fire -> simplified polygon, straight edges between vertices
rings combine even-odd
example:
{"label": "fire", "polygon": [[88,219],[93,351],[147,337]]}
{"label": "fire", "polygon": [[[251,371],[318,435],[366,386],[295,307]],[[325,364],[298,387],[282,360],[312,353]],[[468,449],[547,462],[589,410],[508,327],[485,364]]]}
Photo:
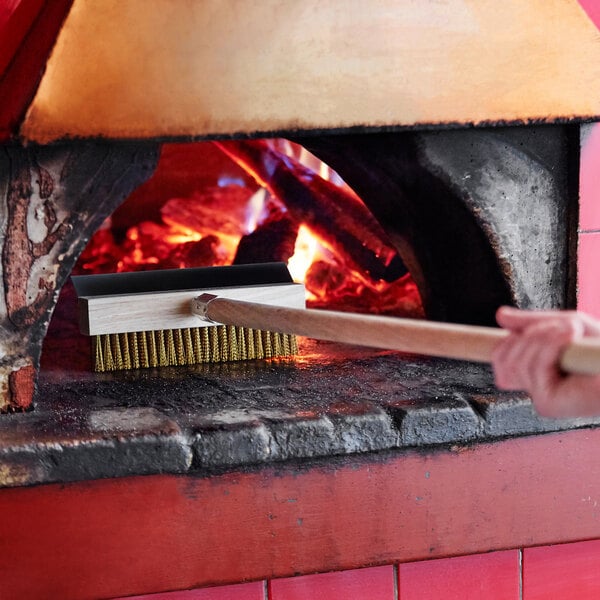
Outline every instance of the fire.
{"label": "fire", "polygon": [[[320,244],[318,239],[305,225],[301,225],[298,230],[294,252],[287,264],[291,275],[296,282],[305,282],[307,273],[313,263],[317,261],[320,257],[324,256],[325,250]],[[312,290],[308,290],[309,295],[314,297]]]}
{"label": "fire", "polygon": [[[109,218],[88,244],[75,269],[74,273],[94,273],[225,265],[242,262],[286,261],[294,280],[305,283],[307,290],[307,305],[314,307],[422,317],[423,312],[418,291],[409,274],[384,280],[373,273],[373,269],[388,273],[391,264],[399,261],[394,250],[374,225],[365,225],[365,240],[355,239],[360,233],[356,223],[350,225],[354,247],[348,250],[329,235],[328,229],[314,217],[314,209],[303,220],[302,206],[290,204],[274,183],[262,180],[267,176],[252,172],[259,185],[248,183],[244,176],[218,173],[212,186],[206,186],[185,196],[164,199],[153,218],[146,218],[143,209],[140,219],[122,232]],[[288,175],[311,195],[311,186],[316,185],[317,202],[335,204],[341,201],[348,204],[341,209],[343,213],[359,209],[357,222],[362,223],[366,208],[335,172],[301,147],[282,140],[272,140],[256,148],[268,148],[269,167],[277,171],[278,165],[271,164],[275,159],[280,160]],[[366,259],[367,271],[361,266],[363,247],[372,246],[375,250]],[[249,166],[244,175],[254,170]]]}

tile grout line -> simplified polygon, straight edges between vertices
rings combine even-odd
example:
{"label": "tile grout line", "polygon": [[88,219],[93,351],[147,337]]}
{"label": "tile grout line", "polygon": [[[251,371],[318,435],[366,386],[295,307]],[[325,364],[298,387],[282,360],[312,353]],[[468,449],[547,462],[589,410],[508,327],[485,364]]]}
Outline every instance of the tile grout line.
{"label": "tile grout line", "polygon": [[399,565],[394,563],[393,568],[393,600],[399,600]]}
{"label": "tile grout line", "polygon": [[519,565],[518,569],[519,589],[519,600],[523,600],[523,549],[518,549],[518,561]]}
{"label": "tile grout line", "polygon": [[263,583],[263,599],[266,600],[270,600],[269,593],[268,584],[268,580],[264,580]]}

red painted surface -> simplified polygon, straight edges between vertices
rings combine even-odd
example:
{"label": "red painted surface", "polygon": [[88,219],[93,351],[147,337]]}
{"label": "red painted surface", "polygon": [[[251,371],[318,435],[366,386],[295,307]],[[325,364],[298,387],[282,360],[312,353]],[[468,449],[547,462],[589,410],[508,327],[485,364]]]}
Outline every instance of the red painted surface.
{"label": "red painted surface", "polygon": [[596,26],[600,28],[600,2],[597,0],[579,0],[579,3],[585,11]]}
{"label": "red painted surface", "polygon": [[73,0],[45,0],[41,2],[34,0],[21,0],[18,4],[11,0],[9,8],[0,13],[0,103],[0,142],[15,136],[19,126],[38,86],[46,62],[62,24],[71,6]]}
{"label": "red painted surface", "polygon": [[600,231],[600,125],[597,124],[590,127],[588,135],[584,141],[581,149],[580,170],[580,219],[579,228],[583,231]]}
{"label": "red painted surface", "polygon": [[[265,600],[265,581],[250,583],[191,590],[171,592],[138,596],[128,596],[127,600]],[[114,600],[125,600],[124,598]]]}
{"label": "red painted surface", "polygon": [[269,582],[269,600],[394,600],[394,571],[391,565],[386,566],[319,574],[290,578],[273,580]]}
{"label": "red painted surface", "polygon": [[578,308],[595,316],[600,318],[600,232],[594,233],[581,233],[579,237],[578,264]]}
{"label": "red painted surface", "polygon": [[0,76],[3,74],[10,63],[13,59],[18,49],[30,28],[37,17],[45,0],[3,0],[0,3]]}
{"label": "red painted surface", "polygon": [[[600,596],[600,539],[569,544],[546,547],[524,549],[523,558],[523,600],[573,599],[582,600],[597,600]],[[580,500],[591,505],[597,504],[596,497],[584,497]],[[600,505],[596,505],[593,510],[600,513]]]}
{"label": "red painted surface", "polygon": [[352,460],[325,468],[287,467],[197,479],[187,476],[155,476],[1,490],[0,514],[11,516],[0,520],[0,580],[3,598],[60,598],[113,597],[291,576],[297,574],[352,569],[368,565],[387,564],[600,537],[599,509],[585,499],[600,497],[600,463],[597,459],[600,428],[524,438],[428,454],[407,452],[379,461]]}
{"label": "red painted surface", "polygon": [[399,600],[417,600],[442,598],[446,600],[519,600],[519,584],[520,576],[519,553],[516,549],[508,551],[403,564],[399,566]]}

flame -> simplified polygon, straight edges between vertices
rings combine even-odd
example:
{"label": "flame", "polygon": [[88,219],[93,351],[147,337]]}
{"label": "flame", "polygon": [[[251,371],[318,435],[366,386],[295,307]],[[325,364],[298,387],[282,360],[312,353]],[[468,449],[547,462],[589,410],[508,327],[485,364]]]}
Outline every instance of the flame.
{"label": "flame", "polygon": [[203,235],[199,232],[183,227],[172,226],[171,230],[165,234],[164,239],[168,244],[176,245],[199,241],[203,238]]}
{"label": "flame", "polygon": [[288,262],[288,268],[294,281],[302,283],[306,281],[306,274],[313,263],[325,254],[324,249],[317,238],[306,225],[301,225],[299,228],[293,255]]}
{"label": "flame", "polygon": [[261,187],[253,194],[248,202],[246,213],[246,219],[245,223],[246,227],[246,233],[251,233],[255,231],[260,222],[265,219],[265,209],[268,193],[266,189]]}

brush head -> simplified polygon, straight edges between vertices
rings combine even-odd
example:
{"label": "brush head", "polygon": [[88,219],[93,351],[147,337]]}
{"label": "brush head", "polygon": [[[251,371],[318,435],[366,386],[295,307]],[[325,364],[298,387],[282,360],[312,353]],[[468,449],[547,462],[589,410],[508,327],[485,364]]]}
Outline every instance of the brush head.
{"label": "brush head", "polygon": [[142,272],[73,277],[74,285],[79,297],[78,304],[80,331],[86,335],[97,335],[216,326],[211,322],[203,321],[190,310],[190,303],[195,297],[207,292],[223,298],[256,302],[268,305],[301,308],[305,308],[305,291],[303,285],[294,283],[285,265],[281,263],[268,264]]}
{"label": "brush head", "polygon": [[292,335],[222,325],[201,319],[192,313],[190,307],[191,300],[207,292],[221,297],[304,309],[305,299],[304,285],[294,283],[284,263],[268,263],[264,264],[82,276],[72,277],[79,300],[79,322],[82,333],[92,336],[94,371],[105,371],[264,358],[293,355],[298,351],[296,338]]}

